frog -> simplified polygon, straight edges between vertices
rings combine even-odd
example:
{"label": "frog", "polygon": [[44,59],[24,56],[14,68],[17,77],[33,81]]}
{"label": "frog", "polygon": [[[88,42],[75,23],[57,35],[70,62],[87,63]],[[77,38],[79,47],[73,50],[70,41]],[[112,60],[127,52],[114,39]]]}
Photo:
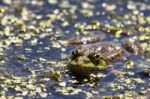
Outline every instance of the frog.
{"label": "frog", "polygon": [[69,40],[69,43],[76,46],[72,52],[71,53],[70,57],[69,57],[67,66],[69,70],[73,74],[77,76],[88,76],[91,74],[96,74],[103,70],[108,69],[110,64],[114,64],[120,62],[125,62],[128,56],[129,57],[131,55],[138,55],[143,53],[143,50],[139,42],[130,38],[131,39],[124,39],[119,42],[111,41],[106,41],[104,36],[102,37],[98,35],[88,35],[90,36],[82,37],[77,37]]}

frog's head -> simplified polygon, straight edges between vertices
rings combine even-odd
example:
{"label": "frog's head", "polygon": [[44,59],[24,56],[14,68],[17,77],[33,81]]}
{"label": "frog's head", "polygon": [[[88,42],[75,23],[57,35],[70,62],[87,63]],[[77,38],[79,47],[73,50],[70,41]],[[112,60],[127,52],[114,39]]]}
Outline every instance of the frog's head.
{"label": "frog's head", "polygon": [[86,53],[79,50],[74,50],[72,53],[71,58],[70,56],[68,66],[71,71],[75,73],[77,73],[77,75],[90,75],[88,74],[99,72],[101,70],[106,68],[107,66],[107,64],[106,59],[102,58],[102,55],[98,52],[92,52]]}

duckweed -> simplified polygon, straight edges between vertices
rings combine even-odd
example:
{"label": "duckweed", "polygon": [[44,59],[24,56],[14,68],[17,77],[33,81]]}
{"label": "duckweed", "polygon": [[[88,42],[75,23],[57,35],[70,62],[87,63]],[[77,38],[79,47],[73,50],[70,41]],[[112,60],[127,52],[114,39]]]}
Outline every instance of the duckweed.
{"label": "duckweed", "polygon": [[[150,51],[150,16],[148,15],[149,11],[149,0],[139,1],[134,1],[130,0],[124,1],[118,0],[118,2],[101,0],[103,1],[87,0],[82,1],[78,0],[74,1],[70,0],[46,0],[48,1],[40,0],[1,0],[0,3],[0,67],[7,69],[0,73],[0,99],[5,99],[44,98],[56,98],[67,97],[71,98],[74,96],[84,98],[95,98],[109,99],[113,98],[117,99],[128,98],[132,99],[137,97],[141,99],[146,99],[150,97],[149,71],[145,70],[145,68],[149,69],[150,61],[150,55],[148,54]],[[144,52],[141,59],[137,56],[133,58],[129,56],[129,60],[124,63],[126,64],[118,64],[114,67],[113,66],[97,75],[93,75],[89,78],[82,80],[76,78],[70,74],[66,67],[67,63],[67,59],[71,50],[75,47],[67,45],[67,40],[76,35],[80,36],[92,34],[93,33],[99,34],[102,33],[106,34],[108,40],[120,41],[121,39],[128,38],[135,39],[140,42]],[[116,73],[121,66],[120,73]],[[101,94],[102,89],[106,89]],[[114,68],[116,72],[112,73]]]}

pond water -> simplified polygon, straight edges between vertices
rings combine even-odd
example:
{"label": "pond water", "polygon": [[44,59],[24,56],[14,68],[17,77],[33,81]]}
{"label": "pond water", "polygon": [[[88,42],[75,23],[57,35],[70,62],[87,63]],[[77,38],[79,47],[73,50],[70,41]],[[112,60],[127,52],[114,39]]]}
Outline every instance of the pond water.
{"label": "pond water", "polygon": [[[78,98],[82,99],[91,98],[98,99],[102,98],[106,99],[115,98],[121,99],[125,97],[146,99],[150,98],[150,27],[150,0],[1,0],[0,4],[0,71],[5,71],[0,74],[0,98],[26,98],[24,99],[32,98],[59,99],[68,99],[72,98],[74,99]],[[79,36],[89,35],[91,34],[102,34],[106,35],[106,41],[114,42],[115,41],[120,43],[124,39],[130,38],[137,40],[143,48],[144,52],[141,56],[130,56],[126,64],[115,64],[114,68],[107,69],[101,72],[99,77],[95,79],[93,77],[91,81],[84,79],[80,81],[70,74],[67,68],[67,62],[72,50],[74,50],[75,46],[67,46],[67,40]],[[120,31],[125,31],[124,33],[118,32]]]}

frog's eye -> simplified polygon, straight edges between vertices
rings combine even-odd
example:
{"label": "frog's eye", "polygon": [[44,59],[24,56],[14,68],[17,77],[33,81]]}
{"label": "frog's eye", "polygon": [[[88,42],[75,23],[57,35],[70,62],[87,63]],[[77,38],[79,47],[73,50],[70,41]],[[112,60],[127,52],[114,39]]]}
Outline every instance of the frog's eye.
{"label": "frog's eye", "polygon": [[100,57],[100,55],[98,54],[96,54],[92,57],[95,59],[99,59]]}
{"label": "frog's eye", "polygon": [[77,58],[78,57],[83,55],[83,53],[82,52],[78,50],[76,50],[72,51],[71,60],[72,58],[72,60]]}
{"label": "frog's eye", "polygon": [[78,55],[79,51],[78,53],[78,50],[74,50],[73,52],[72,50],[72,55]]}
{"label": "frog's eye", "polygon": [[73,52],[72,50],[72,55],[75,56],[82,56],[83,54],[84,53],[78,50],[74,50]]}

